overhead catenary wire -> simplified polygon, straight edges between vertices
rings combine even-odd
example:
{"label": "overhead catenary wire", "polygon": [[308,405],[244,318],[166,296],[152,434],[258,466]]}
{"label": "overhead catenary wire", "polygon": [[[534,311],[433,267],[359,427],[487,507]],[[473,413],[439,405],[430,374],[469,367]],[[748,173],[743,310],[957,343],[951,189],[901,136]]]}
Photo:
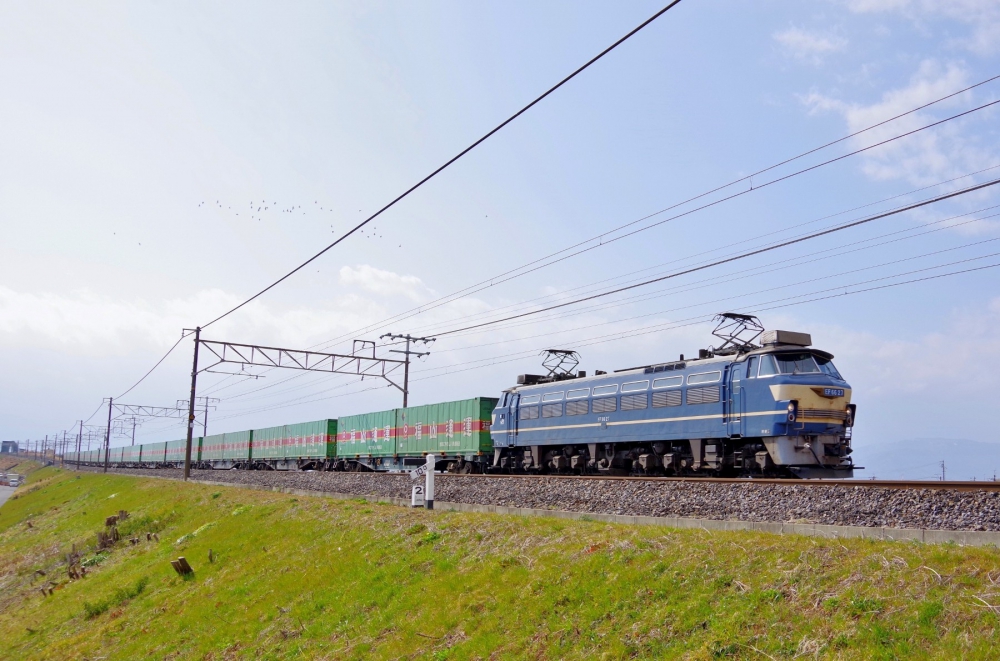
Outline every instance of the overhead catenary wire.
{"label": "overhead catenary wire", "polygon": [[[975,88],[993,81],[1000,77],[1000,76],[995,76],[970,86],[963,89],[940,98],[918,107],[912,109],[883,121],[855,132],[853,133],[810,150],[799,155],[785,160],[773,165],[758,171],[752,174],[742,178],[735,181],[694,197],[687,200],[678,204],[650,215],[627,224],[603,234],[598,236],[604,236],[610,233],[635,224],[654,215],[656,215],[672,208],[675,208],[690,201],[695,200],[728,187],[741,181],[744,181],[752,177],[774,169],[788,163],[825,148],[838,143],[882,125],[883,125],[900,118],[926,108],[942,101],[946,99],[951,98]],[[978,110],[980,110],[993,105],[1000,102],[1000,101],[996,101],[989,103],[985,104],[964,112],[954,115],[950,117],[928,125],[889,139],[864,148],[851,153],[843,155],[825,162],[799,171],[771,181],[767,182],[758,186],[755,186],[751,189],[756,190],[765,186],[773,184],[793,176],[804,173],[826,164],[837,161],[860,152],[868,150],[886,143],[887,142],[907,136],[922,130],[936,126],[948,121],[967,115]],[[567,81],[575,75],[581,71],[594,61],[600,57],[608,52],[617,45],[623,41],[643,27],[644,25],[636,29],[631,33],[617,42],[603,53],[584,66],[579,69],[573,74],[569,77],[563,80],[559,85]],[[119,397],[129,392],[137,386],[154,370],[159,366],[166,357],[177,345],[176,343],[161,360],[135,384],[131,388],[121,395]],[[676,2],[669,5],[656,15],[648,20],[646,23],[647,24],[656,18],[660,14],[664,12],[676,3]],[[448,165],[462,155],[461,153],[451,161],[443,166],[438,171],[439,171]],[[249,299],[239,306],[230,311],[231,312],[254,299]],[[409,191],[402,196],[388,205],[390,206],[410,192],[411,191]],[[415,308],[416,310],[421,311],[425,311],[426,308],[420,307],[422,308]],[[656,225],[655,224],[648,227],[641,229],[637,231],[642,231]],[[479,142],[486,139],[492,132],[482,138]],[[477,142],[466,150],[467,151],[479,143]],[[88,419],[92,418],[96,414],[96,410]],[[496,128],[493,132],[502,128],[502,125]],[[583,245],[587,242],[582,242],[574,245]],[[213,323],[223,317],[220,317],[209,323]],[[541,100],[545,95],[543,97],[539,97],[534,103]],[[531,105],[525,107],[521,112],[528,109]],[[621,237],[617,237],[613,240],[617,240],[625,237],[623,236]],[[559,252],[563,252],[573,248],[571,247]],[[738,194],[744,194],[750,191],[744,191]],[[330,245],[327,249],[332,248],[335,243]],[[556,89],[555,87],[550,90],[546,95],[552,91]],[[516,115],[509,119],[508,122],[516,117]],[[431,175],[426,179],[428,179],[438,172],[436,172]],[[636,232],[632,232],[624,236],[628,236]],[[538,312],[535,311],[527,314],[534,314]],[[546,259],[544,257],[540,260],[536,260],[536,262]],[[424,182],[419,182],[417,186],[421,185]],[[497,323],[504,320],[500,320],[497,322],[489,322],[492,323]],[[310,260],[314,259],[319,256],[319,254]],[[663,221],[656,224],[660,224],[667,221]],[[553,255],[557,255],[560,253],[553,253]],[[355,230],[361,227],[360,224]],[[383,209],[383,211],[388,208],[388,206]],[[224,316],[230,314],[227,312]],[[414,190],[416,187],[410,190]],[[305,264],[301,265],[305,267]],[[459,291],[465,291],[464,289]],[[262,290],[261,294],[264,293]],[[277,282],[273,284],[278,284]],[[97,409],[100,410],[100,407]],[[493,284],[491,281],[491,285]],[[259,296],[260,294],[256,295]]]}
{"label": "overhead catenary wire", "polygon": [[[902,230],[865,240],[795,258],[799,263],[793,263],[783,260],[765,265],[768,270],[752,274],[758,275],[801,266],[806,259],[810,263],[842,256],[847,253],[876,248],[892,243],[996,217],[999,213],[966,221],[958,225],[950,225],[859,247],[856,245],[881,238],[891,237],[910,230]],[[831,278],[875,269],[1000,241],[1000,236],[923,253],[850,270],[845,272],[831,274],[765,289],[755,288],[754,293],[781,290]],[[672,313],[694,307],[725,302],[747,296],[742,294],[708,302],[704,301],[695,304],[653,311],[625,318],[620,318],[573,328],[565,328],[517,338],[513,341],[519,342],[584,330],[610,324],[634,321],[656,315]],[[708,287],[726,285],[738,279],[742,280],[746,279],[746,272],[741,272],[737,279],[737,274],[731,273],[699,281],[684,289],[665,292],[657,296],[674,295]],[[241,403],[271,398],[277,395],[284,395],[314,386],[312,382],[268,394],[253,396],[256,390],[226,398],[230,402],[239,399]],[[468,351],[501,344],[509,344],[512,340],[506,339],[487,343],[437,350],[438,354]],[[969,214],[964,214],[936,221],[937,225]],[[608,306],[629,305],[632,301],[614,302]],[[334,389],[344,387],[351,384],[340,384]],[[817,259],[816,255],[830,253]]]}
{"label": "overhead catenary wire", "polygon": [[[229,400],[235,399],[261,391],[270,389],[296,379],[305,375],[297,374],[292,376],[267,385],[262,387],[255,388],[246,392],[237,394],[228,398]],[[933,225],[943,223],[975,213],[976,213],[993,208],[994,207],[986,207],[986,208],[950,217],[931,223]],[[875,239],[882,238],[896,234],[915,231],[914,229],[907,229],[905,230],[900,230],[869,239],[866,239],[862,241],[849,244],[847,246],[855,245],[859,243],[865,243]],[[795,258],[796,260],[801,259],[805,259],[813,255],[817,255],[829,252],[835,250],[839,250],[839,248],[829,248],[826,249]],[[643,300],[660,296],[667,295],[663,293],[652,292],[654,293],[644,294],[633,298],[639,298]],[[289,389],[279,390],[278,393],[285,393],[294,390],[298,390],[310,387],[313,384],[307,383]],[[526,323],[531,323],[526,320],[519,323],[511,324],[505,324],[499,328],[510,328],[514,326],[523,325]],[[462,350],[462,348],[456,348],[452,349],[443,349],[437,353]],[[609,304],[612,306],[627,303],[629,299],[624,300]],[[583,308],[582,310],[573,312],[568,316],[572,316],[579,313],[586,312],[587,308]],[[811,224],[817,221],[808,221],[810,222],[800,224],[798,227]],[[763,236],[767,236],[775,233],[774,232],[749,239],[750,240],[754,240],[754,238],[760,238]],[[633,319],[637,318],[641,318],[646,316],[650,316],[650,314],[643,315],[639,315],[636,317],[632,317]],[[763,265],[750,270],[754,270],[767,267],[769,265]],[[223,389],[230,387],[237,384],[232,383],[227,386],[224,386]],[[963,176],[970,176],[978,173],[979,172],[974,172],[967,175]],[[926,232],[921,232],[915,236],[924,235]],[[719,278],[730,277],[723,275],[715,277]],[[944,182],[940,182],[941,184],[948,183],[953,180],[949,180]],[[886,199],[893,199],[900,196],[895,196],[891,198]],[[941,230],[928,230],[931,232]],[[927,187],[923,189],[917,189],[917,191],[926,189]],[[745,243],[748,241],[737,242],[740,243]],[[992,168],[986,168],[985,170],[994,169]],[[855,209],[860,208],[864,208],[862,207],[855,207]],[[607,307],[606,305],[600,307],[602,308]],[[833,216],[825,216],[825,218],[831,217]],[[871,205],[862,205],[866,207]],[[831,215],[840,215],[839,213]],[[955,178],[956,180],[963,177]],[[983,219],[975,219],[979,221]],[[479,346],[486,346],[484,345],[476,345]],[[823,220],[821,218],[816,220]],[[787,264],[787,262],[783,262],[782,263]],[[595,306],[591,306],[591,309]]]}
{"label": "overhead catenary wire", "polygon": [[[678,218],[728,200],[765,187],[770,185],[813,170],[896,140],[961,117],[997,104],[1000,99],[957,114],[871,145],[837,157],[759,185],[745,191],[715,201],[697,208],[657,222],[615,238],[607,242],[564,256],[559,259],[516,274],[512,277],[503,278],[503,276],[514,273],[548,258],[541,258],[516,269],[509,271],[473,286],[472,289],[488,281],[488,285],[472,291],[467,288],[458,292],[460,294],[465,292],[464,296],[501,283],[514,278],[519,277],[578,255],[598,247],[602,247],[613,242],[652,228]],[[878,123],[865,128],[816,148],[763,169],[745,177],[707,192],[695,196],[685,201],[673,205],[654,213],[621,226],[615,229],[551,254],[550,256],[557,255],[622,229],[707,195],[758,175],[798,159],[827,147],[838,143],[899,118],[913,113],[942,101],[998,79],[1000,76],[995,76],[958,91],[947,95]],[[452,297],[458,294],[454,294],[436,300],[390,318],[400,320],[428,311],[458,299]],[[313,345],[313,347],[329,347],[351,334],[347,334]],[[358,332],[376,327],[387,320],[382,321],[353,332]],[[955,178],[951,181],[992,169],[997,166],[993,166],[971,174]],[[296,375],[283,380],[283,382],[297,378],[301,375]],[[271,383],[264,388],[272,387]],[[234,384],[223,388],[227,388]]]}
{"label": "overhead catenary wire", "polygon": [[[728,273],[684,285],[680,285],[664,290],[656,290],[623,298],[616,299],[612,302],[579,308],[568,314],[552,315],[533,320],[524,320],[513,324],[504,323],[491,327],[505,329],[537,322],[559,317],[571,316],[599,309],[604,309],[663,296],[675,291],[689,291],[697,284],[730,277]],[[792,258],[753,267],[740,273],[744,275],[779,264],[784,268],[794,266],[794,262],[807,259],[814,256],[832,252],[847,247],[871,242],[880,238],[902,234],[909,234],[908,238],[913,238],[927,234],[942,231],[951,227],[956,227],[995,216],[986,216],[944,227],[940,227],[932,230],[920,231],[921,227],[908,228],[869,238],[849,243],[844,246],[828,248]],[[974,214],[993,209],[1000,205],[993,205],[972,211],[948,217],[928,224],[922,227],[942,224]],[[433,332],[436,328],[445,325],[445,321],[420,327],[415,330]],[[898,239],[874,245],[882,245],[904,239]],[[473,330],[463,333],[455,333],[461,335],[478,332]],[[855,250],[847,250],[838,254],[846,254]],[[539,298],[548,299],[558,295],[553,295]],[[448,351],[451,349],[444,349],[437,352]],[[754,239],[750,239],[741,243],[746,243]],[[508,309],[516,306],[507,306]]]}
{"label": "overhead catenary wire", "polygon": [[182,332],[180,337],[150,370],[146,373],[135,383],[128,389],[114,399],[120,399],[129,393],[144,381],[172,352],[180,343],[184,339],[192,333],[186,332]]}
{"label": "overhead catenary wire", "polygon": [[[1000,256],[1000,252],[987,254],[888,275],[825,288],[813,291],[751,304],[748,312],[760,312],[828,298],[860,293],[952,275],[957,275],[992,268],[1000,264],[989,265],[933,276],[919,278],[847,292],[841,291],[848,289],[980,260]],[[715,317],[714,312],[628,330],[609,333],[570,341],[576,347],[582,347],[709,322]],[[438,377],[522,359],[528,356],[537,355],[539,348],[528,349],[464,362],[461,369],[451,365],[418,370],[416,375],[438,372],[438,374],[414,377],[415,381]],[[248,413],[306,404],[325,400],[329,397],[308,398],[354,385],[347,382],[317,393],[312,393],[285,401],[263,409],[255,407],[233,413],[217,419],[227,419]],[[757,290],[747,293],[665,311],[661,313],[731,301],[767,291],[774,291],[826,279],[834,276],[825,276],[765,290]],[[878,265],[870,268],[875,268],[951,251],[955,249],[992,242],[1000,239],[994,238],[958,247],[915,256]],[[595,324],[587,327],[563,330],[559,333],[573,332],[606,324]],[[355,392],[365,392],[382,388],[378,386]],[[850,274],[859,271],[855,269],[838,275]],[[804,297],[814,297],[804,301],[795,301]]]}
{"label": "overhead catenary wire", "polygon": [[[575,290],[584,289],[632,275],[659,268],[673,263],[682,262],[726,248],[747,243],[809,225],[850,212],[889,201],[948,184],[998,168],[1000,165],[994,165],[955,177],[847,209],[782,229],[755,236],[681,258],[671,260],[662,264],[619,276],[602,280],[541,297],[466,316],[466,319],[492,315],[502,310],[519,307],[541,300],[564,295]],[[226,398],[237,398],[264,390],[268,390],[294,380],[311,376],[307,373],[299,373]],[[208,393],[216,393],[239,385],[243,382],[229,382],[232,376],[227,376],[209,388]],[[434,328],[447,324],[443,321],[418,327],[422,329]],[[970,214],[961,214],[930,224],[937,224],[954,218],[958,218]],[[312,346],[328,346],[332,341],[318,343]],[[294,389],[309,387],[310,384],[304,384]],[[834,249],[826,249],[813,254],[819,254]],[[458,349],[444,349],[437,352],[452,351]],[[270,372],[273,368],[264,371]]]}
{"label": "overhead catenary wire", "polygon": [[489,326],[506,321],[525,317],[634,289],[739,260],[827,235],[901,213],[983,189],[1000,183],[1000,179],[995,179],[990,181],[899,208],[831,228],[736,255],[679,271],[666,275],[599,293],[552,305],[535,310],[521,313],[496,320],[435,333],[438,336],[449,335],[468,330]]}
{"label": "overhead catenary wire", "polygon": [[[548,266],[592,249],[606,246],[603,238],[648,219],[728,188],[780,167],[894,121],[999,79],[997,75],[904,112],[897,115],[756,171],[752,173],[688,198],[657,211],[551,253],[442,297],[333,339],[328,343],[333,343],[353,334],[377,328],[384,324],[408,318],[511,279],[507,276],[519,277],[538,270],[532,266],[599,240],[598,245],[542,265]],[[769,185],[884,144],[889,142],[961,117],[993,105],[1000,101],[994,101],[870,146],[767,183]],[[718,201],[725,201],[764,187],[759,185]]]}
{"label": "overhead catenary wire", "polygon": [[[911,284],[987,270],[1000,267],[1000,262],[952,272],[870,287],[864,289],[827,294],[806,300],[775,304],[770,306],[747,309],[748,313],[759,313],[776,309],[780,309],[809,303],[871,292]],[[585,346],[609,341],[703,324],[711,323],[715,314],[697,316],[693,321],[664,328],[657,328],[614,334],[614,337],[594,341]],[[410,381],[423,381],[473,370],[480,369],[518,360],[527,355],[537,354],[538,349],[517,353],[519,354],[506,360],[486,359],[496,361],[488,364],[462,367],[438,374],[424,376],[414,376]],[[285,408],[291,405],[304,405],[328,400],[333,397],[320,397],[315,399],[295,402],[286,402],[263,408],[255,407],[249,411],[220,416],[219,419],[230,419],[242,416],[249,412],[258,412]],[[386,386],[379,386],[337,396],[345,396],[373,390],[382,389]]]}
{"label": "overhead catenary wire", "polygon": [[204,329],[248,304],[304,268],[386,211],[472,150],[578,75],[668,11],[678,4],[681,0],[673,0],[664,7],[553,86],[457,154],[363,221],[286,274],[252,296],[201,327]]}

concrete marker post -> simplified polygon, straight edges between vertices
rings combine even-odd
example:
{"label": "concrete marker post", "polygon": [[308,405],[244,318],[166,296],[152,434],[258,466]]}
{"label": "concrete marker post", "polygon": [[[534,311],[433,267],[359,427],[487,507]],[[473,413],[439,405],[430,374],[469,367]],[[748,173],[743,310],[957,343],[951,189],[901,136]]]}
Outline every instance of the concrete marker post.
{"label": "concrete marker post", "polygon": [[425,489],[424,500],[426,509],[433,509],[434,497],[434,478],[435,454],[427,454],[427,468],[425,478]]}

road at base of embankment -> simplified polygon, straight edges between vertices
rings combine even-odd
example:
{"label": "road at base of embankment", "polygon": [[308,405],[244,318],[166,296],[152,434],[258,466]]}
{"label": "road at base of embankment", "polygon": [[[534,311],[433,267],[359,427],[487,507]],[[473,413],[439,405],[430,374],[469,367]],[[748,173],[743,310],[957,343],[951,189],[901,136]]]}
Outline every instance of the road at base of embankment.
{"label": "road at base of embankment", "polygon": [[16,488],[12,487],[4,486],[0,486],[0,508],[5,503],[16,490]]}

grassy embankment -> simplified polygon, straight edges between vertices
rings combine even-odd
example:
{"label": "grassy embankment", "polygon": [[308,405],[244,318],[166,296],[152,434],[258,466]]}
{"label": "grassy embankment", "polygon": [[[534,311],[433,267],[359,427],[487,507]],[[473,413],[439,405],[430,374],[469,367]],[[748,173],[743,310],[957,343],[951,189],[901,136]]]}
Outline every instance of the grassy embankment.
{"label": "grassy embankment", "polygon": [[25,459],[18,457],[0,457],[0,472],[11,472],[19,474],[27,474],[41,467],[41,463],[31,460]]}
{"label": "grassy embankment", "polygon": [[[998,613],[986,604],[1000,604],[1000,555],[996,550],[909,544],[619,526],[591,522],[418,511],[357,501],[339,501],[121,476],[83,475],[47,468],[35,471],[19,496],[0,509],[0,640],[4,658],[98,659],[473,658],[907,658],[996,658]],[[73,543],[91,546],[106,517],[121,509],[132,513],[120,527],[123,537],[156,531],[160,541],[123,542],[110,552],[84,555],[89,574],[68,583],[62,559]],[[184,555],[197,572],[191,580],[178,577],[168,563]],[[60,584],[51,596],[43,596],[39,587],[49,580]]]}

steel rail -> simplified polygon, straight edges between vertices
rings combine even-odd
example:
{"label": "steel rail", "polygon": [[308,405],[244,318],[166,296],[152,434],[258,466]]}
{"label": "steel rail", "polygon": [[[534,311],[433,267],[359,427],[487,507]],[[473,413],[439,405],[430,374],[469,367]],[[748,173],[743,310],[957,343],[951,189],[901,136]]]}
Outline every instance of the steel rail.
{"label": "steel rail", "polygon": [[[484,479],[516,479],[599,480],[631,482],[710,484],[725,484],[759,486],[850,487],[893,489],[921,489],[967,491],[1000,491],[1000,481],[974,481],[905,480],[757,478],[732,478],[685,476],[587,475],[545,474],[464,474],[443,472],[436,475],[441,479],[463,478]],[[372,472],[373,475],[406,476],[408,472]],[[295,475],[300,471],[264,471],[268,475],[284,474]],[[164,470],[159,468],[129,469],[130,470]],[[358,474],[349,472],[329,472],[333,474]],[[246,473],[253,471],[240,471]]]}
{"label": "steel rail", "polygon": [[537,474],[465,474],[443,473],[437,476],[446,478],[457,477],[465,477],[495,479],[511,478],[532,479],[571,479],[580,480],[595,479],[599,480],[698,483],[792,486],[822,487],[827,486],[850,487],[869,487],[893,489],[922,489],[970,491],[1000,491],[1000,481],[887,480],[857,479],[802,479],[780,478],[732,478],[685,476],[637,476]]}

